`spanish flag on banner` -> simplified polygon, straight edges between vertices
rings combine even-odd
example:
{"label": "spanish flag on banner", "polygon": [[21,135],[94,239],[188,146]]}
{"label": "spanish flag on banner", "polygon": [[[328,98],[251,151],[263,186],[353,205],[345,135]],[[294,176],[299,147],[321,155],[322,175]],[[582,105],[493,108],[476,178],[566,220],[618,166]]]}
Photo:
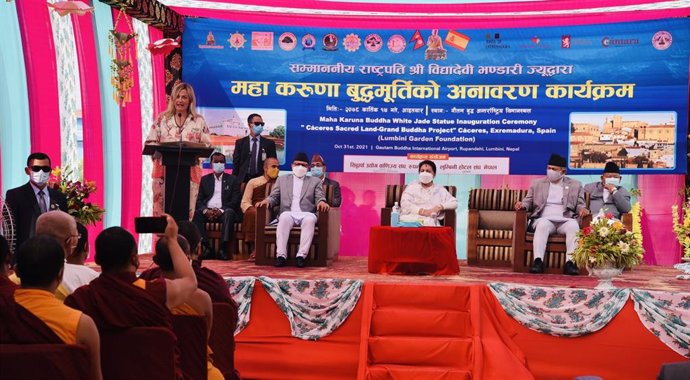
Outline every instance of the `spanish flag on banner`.
{"label": "spanish flag on banner", "polygon": [[446,44],[463,51],[465,50],[470,40],[470,37],[458,32],[450,29],[445,39]]}

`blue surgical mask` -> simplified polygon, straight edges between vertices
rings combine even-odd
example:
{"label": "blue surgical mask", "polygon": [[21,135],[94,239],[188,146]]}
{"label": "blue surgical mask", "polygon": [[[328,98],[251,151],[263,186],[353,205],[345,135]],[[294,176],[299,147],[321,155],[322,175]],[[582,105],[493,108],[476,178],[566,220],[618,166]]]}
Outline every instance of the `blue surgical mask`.
{"label": "blue surgical mask", "polygon": [[217,163],[212,163],[212,167],[214,172],[217,174],[223,173],[225,169],[225,164],[221,162]]}
{"label": "blue surgical mask", "polygon": [[620,185],[620,178],[605,178],[605,183],[609,185],[618,186]]}
{"label": "blue surgical mask", "polygon": [[315,177],[320,177],[322,174],[323,176],[323,168],[321,167],[312,167],[311,170],[311,175]]}
{"label": "blue surgical mask", "polygon": [[252,128],[253,131],[256,136],[260,135],[263,131],[263,126],[260,126],[254,125]]}

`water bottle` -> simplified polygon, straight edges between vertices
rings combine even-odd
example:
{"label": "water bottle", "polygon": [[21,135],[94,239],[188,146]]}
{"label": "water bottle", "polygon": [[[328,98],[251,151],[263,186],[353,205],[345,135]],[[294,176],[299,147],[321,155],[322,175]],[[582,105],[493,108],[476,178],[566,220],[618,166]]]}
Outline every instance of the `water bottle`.
{"label": "water bottle", "polygon": [[394,227],[398,227],[400,222],[400,207],[396,201],[392,209],[391,216],[391,226]]}

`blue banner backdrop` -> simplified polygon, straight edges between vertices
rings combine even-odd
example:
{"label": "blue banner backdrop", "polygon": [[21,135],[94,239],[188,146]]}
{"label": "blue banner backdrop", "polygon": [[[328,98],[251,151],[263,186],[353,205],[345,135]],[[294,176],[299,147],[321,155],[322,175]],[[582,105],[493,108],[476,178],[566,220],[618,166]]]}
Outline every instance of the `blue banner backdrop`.
{"label": "blue banner backdrop", "polygon": [[599,173],[607,160],[616,160],[627,174],[685,173],[688,129],[688,61],[690,49],[690,19],[676,19],[588,26],[478,30],[380,30],[311,28],[250,24],[204,19],[187,19],[183,39],[183,78],[195,87],[199,105],[212,131],[212,143],[231,157],[235,139],[248,135],[247,116],[255,112],[261,114],[266,124],[264,136],[275,140],[284,169],[297,151],[324,155],[330,171],[363,172],[412,172],[420,158],[434,158],[444,174],[543,174],[548,156],[552,151],[568,157],[569,170],[578,174]]}

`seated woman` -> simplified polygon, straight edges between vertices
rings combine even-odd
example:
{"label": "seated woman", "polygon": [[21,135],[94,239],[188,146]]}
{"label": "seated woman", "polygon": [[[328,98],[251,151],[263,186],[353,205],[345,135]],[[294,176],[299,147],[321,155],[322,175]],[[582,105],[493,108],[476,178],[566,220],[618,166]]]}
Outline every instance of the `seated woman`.
{"label": "seated woman", "polygon": [[434,162],[429,160],[424,160],[419,165],[419,180],[414,181],[405,188],[401,198],[401,216],[408,215],[417,215],[424,226],[438,226],[439,222],[444,216],[443,210],[453,210],[457,208],[457,200],[442,186],[432,183],[436,173],[436,166]]}

